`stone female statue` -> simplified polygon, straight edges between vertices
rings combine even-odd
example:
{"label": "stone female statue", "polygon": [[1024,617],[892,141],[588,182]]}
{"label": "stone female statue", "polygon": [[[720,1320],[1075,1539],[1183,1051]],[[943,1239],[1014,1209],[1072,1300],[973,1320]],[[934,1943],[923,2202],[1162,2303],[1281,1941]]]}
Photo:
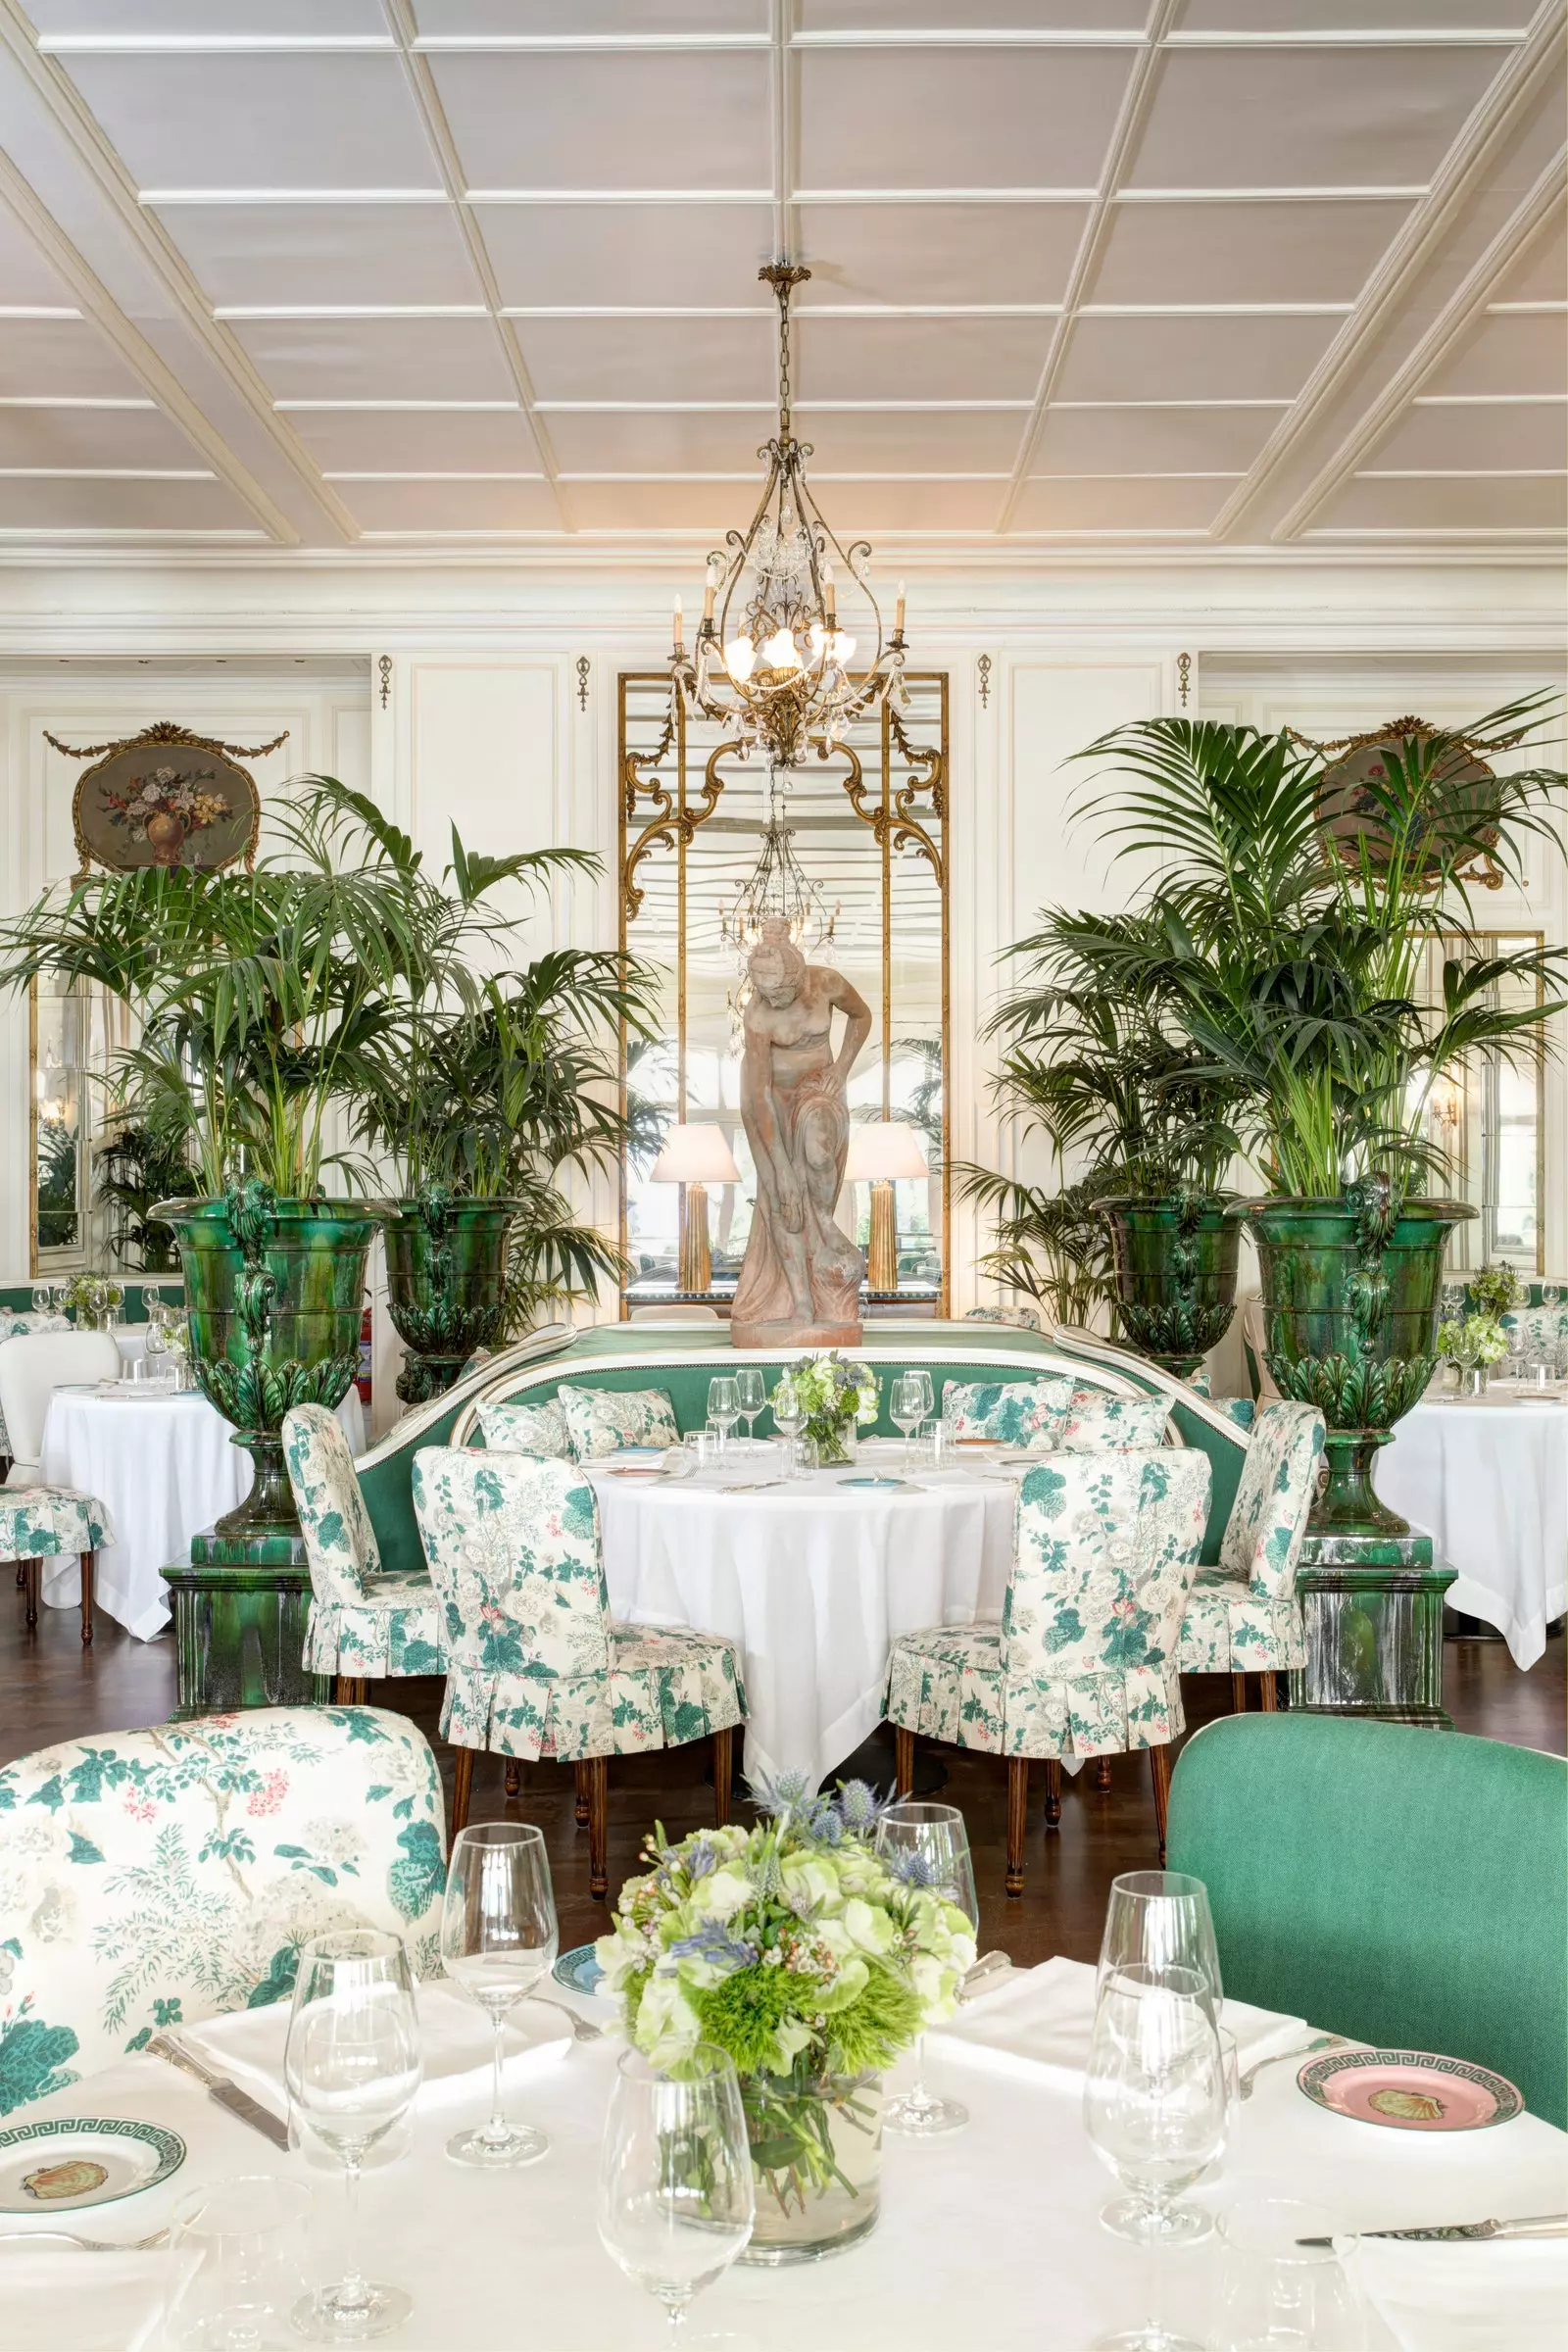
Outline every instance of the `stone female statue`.
{"label": "stone female statue", "polygon": [[[858,1342],[863,1254],[833,1221],[849,1144],[847,1082],[871,1027],[871,1012],[856,989],[832,967],[808,963],[782,920],[769,918],[749,959],[750,997],[745,1013],[741,1083],[741,1116],[758,1174],[750,1240],[731,1310],[731,1339],[738,1347],[843,1346]],[[846,1016],[843,1039],[835,1055],[831,1034],[834,1009]]]}

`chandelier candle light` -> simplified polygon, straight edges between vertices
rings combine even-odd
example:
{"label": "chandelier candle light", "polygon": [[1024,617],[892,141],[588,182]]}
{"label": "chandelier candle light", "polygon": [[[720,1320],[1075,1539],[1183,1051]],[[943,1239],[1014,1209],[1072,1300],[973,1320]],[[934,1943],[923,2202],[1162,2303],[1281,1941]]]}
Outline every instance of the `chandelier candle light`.
{"label": "chandelier candle light", "polygon": [[650,1173],[650,1181],[682,1185],[678,1283],[682,1295],[703,1295],[711,1288],[711,1267],[706,1186],[741,1182],[741,1172],[718,1125],[709,1122],[672,1124]]}
{"label": "chandelier candle light", "polygon": [[870,1185],[870,1228],[867,1266],[868,1287],[872,1294],[892,1294],[898,1290],[898,1250],[894,1186],[896,1180],[924,1179],[930,1171],[913,1129],[906,1121],[887,1119],[852,1126],[845,1172],[845,1182],[868,1181]]}
{"label": "chandelier candle light", "polygon": [[[812,748],[823,759],[847,736],[852,720],[887,702],[905,709],[905,593],[900,582],[892,638],[884,640],[881,614],[866,575],[870,542],[841,544],[822,515],[805,478],[810,446],[796,440],[792,429],[789,304],[792,290],[810,276],[808,269],[778,262],[758,272],[774,290],[779,308],[779,419],[777,433],[759,454],[769,466],[761,499],[747,532],[729,531],[724,547],[708,558],[702,618],[692,653],[684,647],[682,600],[675,599],[671,700],[717,723],[743,759],[755,748],[765,754],[776,787],[780,772],[800,766]],[[849,670],[858,640],[839,624],[836,560],[865,599],[876,636],[870,659],[858,676]]]}

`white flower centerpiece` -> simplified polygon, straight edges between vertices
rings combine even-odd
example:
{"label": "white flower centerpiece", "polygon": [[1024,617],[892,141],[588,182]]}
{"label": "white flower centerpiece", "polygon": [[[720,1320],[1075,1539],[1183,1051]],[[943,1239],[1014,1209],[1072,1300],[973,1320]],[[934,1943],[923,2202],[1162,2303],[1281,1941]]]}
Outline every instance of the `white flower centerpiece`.
{"label": "white flower centerpiece", "polygon": [[1490,1366],[1505,1358],[1509,1350],[1508,1337],[1500,1322],[1492,1314],[1471,1312],[1460,1318],[1450,1318],[1440,1325],[1436,1341],[1441,1355],[1458,1370],[1462,1384],[1468,1374],[1476,1391],[1484,1391]]}
{"label": "white flower centerpiece", "polygon": [[852,1458],[851,1443],[860,1421],[874,1421],[880,1405],[876,1379],[867,1364],[848,1362],[835,1350],[827,1350],[792,1367],[789,1376],[805,1416],[802,1434],[815,1441],[821,1463],[842,1463]]}
{"label": "white flower centerpiece", "polygon": [[879,2211],[883,2074],[927,2029],[951,2017],[976,1946],[967,1917],[929,1886],[920,1857],[879,1855],[872,1842],[882,1801],[860,1782],[844,1783],[832,1796],[808,1794],[804,1774],[758,1787],[759,1824],[699,1832],[670,1847],[658,1830],[646,1845],[652,1871],[624,1882],[613,1930],[595,1946],[629,2037],[656,2065],[675,2070],[700,2040],[728,2051],[740,2077],[756,2174],[757,2219],[747,2262],[768,2264],[813,2259],[852,2243],[873,2228]]}

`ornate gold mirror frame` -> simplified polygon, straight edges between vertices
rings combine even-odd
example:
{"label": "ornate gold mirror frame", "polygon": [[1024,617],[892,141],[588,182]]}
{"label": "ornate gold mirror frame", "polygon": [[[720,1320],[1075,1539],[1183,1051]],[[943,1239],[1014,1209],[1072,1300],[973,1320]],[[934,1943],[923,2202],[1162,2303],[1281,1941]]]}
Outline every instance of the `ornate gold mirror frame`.
{"label": "ornate gold mirror frame", "polygon": [[[675,1235],[675,1188],[651,1185],[646,1163],[622,1169],[620,1242],[634,1268],[621,1307],[681,1299],[725,1305],[744,1250],[752,1179],[738,1109],[738,1029],[744,958],[731,930],[737,902],[764,850],[765,766],[718,741],[713,725],[670,708],[668,672],[624,673],[618,678],[619,935],[621,949],[656,972],[663,1014],[662,1039],[652,1048],[622,1039],[622,1089],[675,1122],[716,1124],[742,1171],[740,1185],[715,1181],[717,1226],[706,1287],[687,1279],[702,1262]],[[866,1294],[867,1312],[947,1315],[949,1304],[950,1148],[946,1078],[950,1057],[949,943],[950,793],[947,673],[907,673],[908,711],[873,710],[830,756],[790,771],[781,813],[823,918],[802,941],[807,953],[851,976],[878,1016],[850,1090],[855,1123],[900,1118],[917,1131],[930,1175],[897,1182],[898,1228],[892,1254],[895,1287]],[[847,1183],[842,1200],[854,1200],[856,1239],[869,1242],[867,1188]]]}

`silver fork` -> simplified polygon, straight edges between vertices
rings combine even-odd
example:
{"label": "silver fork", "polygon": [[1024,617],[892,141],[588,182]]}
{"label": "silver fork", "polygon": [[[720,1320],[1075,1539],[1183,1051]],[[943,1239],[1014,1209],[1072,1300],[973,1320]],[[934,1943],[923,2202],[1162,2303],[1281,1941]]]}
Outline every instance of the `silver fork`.
{"label": "silver fork", "polygon": [[564,2017],[570,2026],[574,2040],[581,2042],[592,2042],[604,2036],[605,2029],[593,2024],[565,2005],[536,1992],[528,1997],[540,2005],[548,2007]]}
{"label": "silver fork", "polygon": [[65,2244],[79,2250],[117,2252],[148,2250],[168,2244],[171,2233],[168,2227],[161,2230],[135,2241],[101,2241],[63,2231],[0,2232],[0,2247],[8,2243],[51,2246]]}
{"label": "silver fork", "polygon": [[1348,2037],[1324,2034],[1300,2044],[1258,2061],[1241,2076],[1239,2097],[1245,2101],[1251,2097],[1257,2077],[1269,2067],[1292,2059],[1298,2060],[1319,2050],[1356,2046]]}

